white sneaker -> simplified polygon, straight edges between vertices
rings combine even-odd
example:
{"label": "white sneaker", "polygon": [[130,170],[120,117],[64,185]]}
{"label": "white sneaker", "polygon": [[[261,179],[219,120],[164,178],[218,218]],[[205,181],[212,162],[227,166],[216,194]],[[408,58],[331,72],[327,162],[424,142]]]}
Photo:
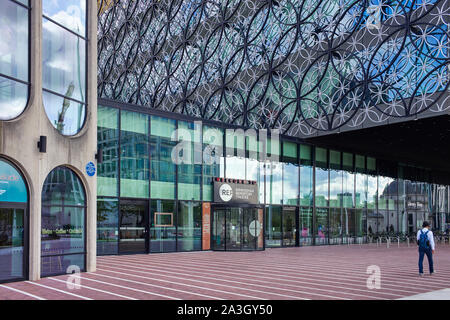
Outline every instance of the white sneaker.
{"label": "white sneaker", "polygon": [[424,277],[424,274],[423,273],[419,273],[420,278],[421,277]]}

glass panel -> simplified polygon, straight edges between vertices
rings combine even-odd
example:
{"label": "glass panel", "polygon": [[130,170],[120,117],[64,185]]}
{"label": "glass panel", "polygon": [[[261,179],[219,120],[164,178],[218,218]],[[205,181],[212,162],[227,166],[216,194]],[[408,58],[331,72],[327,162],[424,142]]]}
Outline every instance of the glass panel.
{"label": "glass panel", "polygon": [[227,211],[226,224],[226,250],[229,251],[241,250],[241,245],[242,241],[241,240],[242,236],[241,231],[242,223],[243,219],[242,214],[242,210],[239,208],[232,208]]}
{"label": "glass panel", "polygon": [[226,178],[246,180],[246,166],[245,137],[243,132],[236,131],[232,130],[227,130],[226,133],[226,174]]}
{"label": "glass panel", "polygon": [[283,246],[295,246],[296,242],[296,208],[283,208],[282,214],[282,218],[283,228],[282,226],[283,234]]}
{"label": "glass panel", "polygon": [[54,170],[49,174],[43,186],[42,201],[42,205],[56,205],[60,206],[65,205],[80,206],[84,206],[85,202],[85,195],[84,188],[80,179],[69,169],[60,167]]}
{"label": "glass panel", "polygon": [[85,271],[85,254],[75,254],[77,255],[53,256],[46,256],[48,257],[43,256],[41,259],[41,276],[44,277],[63,274],[67,273],[67,271],[71,269],[75,266],[79,268],[80,271]]}
{"label": "glass panel", "polygon": [[225,250],[225,232],[226,226],[225,222],[226,216],[226,210],[217,210],[217,208],[214,212],[213,220],[212,241],[212,246],[214,250]]}
{"label": "glass panel", "polygon": [[149,140],[149,117],[143,114],[121,111],[121,139],[120,176],[121,178],[120,183],[121,197],[140,198],[149,198]]}
{"label": "glass panel", "polygon": [[265,228],[266,247],[278,247],[282,245],[281,223],[282,207],[280,206],[266,206],[266,217],[265,222],[266,230]]}
{"label": "glass panel", "polygon": [[316,237],[315,241],[316,245],[324,245],[328,244],[328,215],[329,213],[327,208],[316,208],[315,221],[316,228],[315,237]]}
{"label": "glass panel", "polygon": [[0,21],[0,28],[2,31],[2,40],[0,43],[0,73],[23,81],[28,82],[28,13],[28,9],[16,4],[12,1],[1,0]]}
{"label": "glass panel", "polygon": [[342,242],[343,228],[343,214],[342,209],[338,208],[331,208],[330,211],[330,225],[329,229],[330,235],[330,243],[333,244],[341,244]]}
{"label": "glass panel", "polygon": [[154,199],[175,199],[175,165],[172,159],[172,151],[177,144],[177,141],[171,141],[172,134],[174,134],[176,129],[176,121],[164,118],[151,116],[151,136],[150,140],[151,162],[151,197]]}
{"label": "glass panel", "polygon": [[118,196],[118,187],[119,181],[118,177],[119,171],[118,163],[119,159],[119,128],[118,130],[119,113],[117,109],[108,108],[100,106],[98,108],[98,129],[97,133],[98,141],[98,150],[102,150],[103,162],[98,164],[97,183],[97,196]]}
{"label": "glass panel", "polygon": [[48,17],[76,33],[82,36],[84,36],[86,32],[86,0],[43,0],[43,14]]}
{"label": "glass panel", "polygon": [[42,231],[41,238],[42,256],[61,255],[79,253],[83,253],[85,250],[85,208],[67,207],[60,207],[56,206],[48,207],[44,206],[42,209]]}
{"label": "glass panel", "polygon": [[13,166],[6,162],[0,159],[0,202],[26,203],[28,202],[28,195],[27,188],[23,179],[21,175]]}
{"label": "glass panel", "polygon": [[0,208],[0,281],[3,281],[15,279],[24,278],[24,272],[23,268],[24,262],[24,215],[25,209],[10,209]]}
{"label": "glass panel", "polygon": [[299,189],[299,166],[294,164],[283,164],[283,204],[288,205],[294,205],[294,206],[298,205]]}
{"label": "glass panel", "polygon": [[43,97],[44,105],[47,116],[54,127],[63,135],[69,136],[77,134],[83,126],[85,121],[86,109],[85,105],[66,98],[65,98],[43,91]]}
{"label": "glass panel", "polygon": [[0,120],[11,120],[19,116],[24,110],[26,106],[28,98],[28,85],[23,84],[0,76]]}
{"label": "glass panel", "polygon": [[261,231],[260,232],[258,217],[257,209],[251,209],[243,208],[243,218],[242,233],[243,237],[242,238],[242,250],[256,250],[256,248],[258,237]]}
{"label": "glass panel", "polygon": [[283,167],[282,163],[278,162],[271,162],[266,164],[266,202],[272,204],[282,204],[283,194]]}
{"label": "glass panel", "polygon": [[[81,181],[74,172],[67,168],[59,167],[52,171],[46,179],[43,187],[42,196],[41,245],[41,275],[44,276],[62,273],[66,273],[66,267],[73,265],[77,265],[83,272],[84,268],[85,236],[85,192]],[[83,254],[75,256],[72,254]]]}
{"label": "glass panel", "polygon": [[217,177],[224,177],[223,137],[223,131],[219,129],[205,126],[203,128],[203,148],[204,152],[203,163],[203,201],[213,201],[213,179]]}
{"label": "glass panel", "polygon": [[315,181],[316,179],[315,185],[316,199],[315,199],[317,208],[318,207],[327,207],[328,205],[328,186],[329,188],[328,182],[329,176],[328,178],[329,173],[327,169],[317,168],[316,169],[316,174]]}
{"label": "glass panel", "polygon": [[44,18],[43,23],[43,88],[85,103],[86,77],[86,52],[85,41]]}
{"label": "glass panel", "polygon": [[345,171],[343,173],[343,192],[342,197],[340,197],[341,206],[345,208],[353,208],[355,205],[355,174]]}
{"label": "glass panel", "polygon": [[300,168],[300,205],[305,206],[312,206],[313,204],[313,168],[310,166],[303,166],[303,164]]}
{"label": "glass panel", "polygon": [[120,209],[119,224],[120,228],[119,233],[119,251],[121,254],[132,253],[147,253],[147,230],[148,212],[146,203],[133,203],[125,202],[120,204]]}
{"label": "glass panel", "polygon": [[300,227],[300,246],[308,246],[312,244],[312,232],[313,212],[313,208],[309,207],[301,207],[300,210],[299,229]]}
{"label": "glass panel", "polygon": [[355,179],[356,177],[356,191],[355,198],[356,208],[366,208],[367,204],[367,186],[368,188],[367,182],[368,184],[367,176],[363,174],[357,173]]}
{"label": "glass panel", "polygon": [[179,121],[178,124],[178,140],[182,147],[180,156],[182,160],[178,164],[178,200],[201,200],[200,192],[202,169],[202,159],[201,136],[202,134],[201,129],[201,125]]}
{"label": "glass panel", "polygon": [[332,207],[341,207],[342,205],[343,191],[343,172],[341,171],[334,170],[330,170],[330,193],[329,206]]}
{"label": "glass panel", "polygon": [[118,254],[118,247],[119,229],[118,224],[119,220],[119,216],[118,199],[98,199],[97,202],[97,255],[103,255]]}
{"label": "glass panel", "polygon": [[201,203],[189,202],[179,202],[179,210],[177,219],[178,231],[177,230],[178,238],[178,251],[198,251],[202,249],[202,245],[201,241],[202,237],[202,222]]}
{"label": "glass panel", "polygon": [[150,230],[150,252],[154,253],[171,252],[176,251],[176,226],[175,222],[176,216],[175,205],[174,201],[152,200],[151,203],[151,211],[150,215],[151,219]]}

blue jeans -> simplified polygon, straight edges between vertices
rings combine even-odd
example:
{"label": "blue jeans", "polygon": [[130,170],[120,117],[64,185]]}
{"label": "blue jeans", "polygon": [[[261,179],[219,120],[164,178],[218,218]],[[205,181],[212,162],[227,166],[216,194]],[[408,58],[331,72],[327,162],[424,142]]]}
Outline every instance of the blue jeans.
{"label": "blue jeans", "polygon": [[423,249],[419,248],[419,273],[422,274],[423,274],[423,267],[424,255],[426,255],[428,259],[430,273],[433,273],[434,271],[433,260],[433,256],[431,248],[427,249]]}

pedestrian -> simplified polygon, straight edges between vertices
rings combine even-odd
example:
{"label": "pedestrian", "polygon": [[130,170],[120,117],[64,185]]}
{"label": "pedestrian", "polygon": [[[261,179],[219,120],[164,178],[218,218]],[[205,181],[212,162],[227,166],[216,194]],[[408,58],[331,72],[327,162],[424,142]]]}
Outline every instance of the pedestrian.
{"label": "pedestrian", "polygon": [[424,221],[422,229],[418,231],[417,236],[417,241],[419,248],[419,274],[422,278],[424,274],[423,269],[423,264],[424,256],[426,255],[428,259],[430,275],[434,275],[433,255],[435,252],[435,245],[433,233],[430,229],[430,224],[426,221]]}

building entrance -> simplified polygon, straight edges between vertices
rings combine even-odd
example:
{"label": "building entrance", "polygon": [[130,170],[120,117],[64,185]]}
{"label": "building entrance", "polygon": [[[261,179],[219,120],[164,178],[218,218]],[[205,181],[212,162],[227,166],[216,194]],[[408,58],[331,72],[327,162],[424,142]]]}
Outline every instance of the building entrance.
{"label": "building entrance", "polygon": [[263,218],[262,209],[255,208],[231,207],[213,207],[213,213],[211,217],[212,221],[212,250],[221,251],[251,251],[264,249],[263,240]]}

